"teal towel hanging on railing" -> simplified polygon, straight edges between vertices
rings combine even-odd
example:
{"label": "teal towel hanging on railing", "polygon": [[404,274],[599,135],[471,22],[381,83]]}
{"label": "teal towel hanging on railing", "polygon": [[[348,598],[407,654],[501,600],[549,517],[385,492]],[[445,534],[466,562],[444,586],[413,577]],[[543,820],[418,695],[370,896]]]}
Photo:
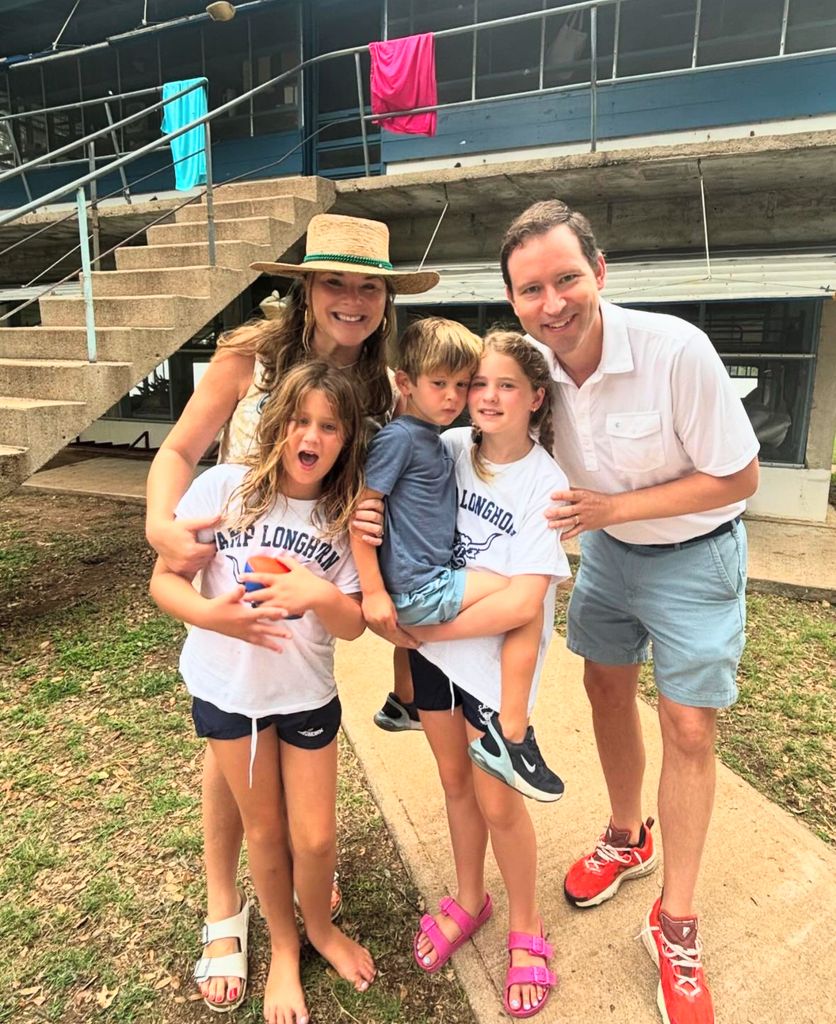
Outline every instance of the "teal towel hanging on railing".
{"label": "teal towel hanging on railing", "polygon": [[[186,190],[206,182],[206,165],[204,144],[205,130],[202,124],[172,140],[170,144],[175,166],[175,186],[177,190]],[[207,113],[207,103],[206,86],[204,82],[203,87],[195,89],[163,106],[162,134],[168,134]],[[189,79],[165,83],[162,89],[162,99],[175,95],[200,80]]]}

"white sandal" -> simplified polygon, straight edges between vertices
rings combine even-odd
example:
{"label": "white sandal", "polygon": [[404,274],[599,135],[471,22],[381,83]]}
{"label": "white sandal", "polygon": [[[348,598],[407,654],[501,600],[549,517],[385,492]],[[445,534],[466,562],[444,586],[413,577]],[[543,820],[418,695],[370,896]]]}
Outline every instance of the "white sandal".
{"label": "white sandal", "polygon": [[200,985],[211,978],[226,977],[237,977],[241,982],[238,995],[235,1000],[215,1004],[205,997],[203,1001],[210,1010],[220,1013],[228,1013],[238,1008],[245,998],[248,978],[248,962],[247,958],[248,938],[248,927],[250,907],[249,900],[245,898],[238,914],[216,922],[205,922],[202,929],[201,941],[204,947],[213,941],[224,938],[232,938],[238,940],[240,951],[221,956],[211,957],[204,956],[195,964],[194,979]]}

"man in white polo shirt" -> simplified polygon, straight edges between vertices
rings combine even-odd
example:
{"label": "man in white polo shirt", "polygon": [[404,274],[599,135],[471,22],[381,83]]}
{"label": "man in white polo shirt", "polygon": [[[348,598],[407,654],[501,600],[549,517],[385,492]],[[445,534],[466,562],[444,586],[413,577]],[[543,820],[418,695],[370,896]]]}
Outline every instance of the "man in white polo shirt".
{"label": "man in white polo shirt", "polygon": [[758,482],[758,443],[742,405],[708,337],[692,325],[675,317],[623,309],[600,299],[607,269],[587,220],[558,200],[534,204],[512,223],[503,240],[500,261],[508,297],[522,325],[548,359],[555,385],[555,454],[572,486],[548,514],[565,539],[580,535],[582,556],[569,610],[568,647],[585,658],[584,681],[591,705],[595,735],[611,806],[611,821],[593,849],[569,868],[563,887],[568,901],[579,907],[593,907],[614,896],[623,881],[650,873],[656,867],[650,820],[642,821],[641,790],[645,758],[636,701],[639,667],[652,647],[664,754],[658,794],[658,813],[665,851],[662,895],[647,915],[643,939],[660,972],[657,1002],[666,1024],[710,1024],[715,1018],[701,963],[694,893],[714,797],[716,713],[736,701],[736,672],[745,637],[746,536],[739,517]]}

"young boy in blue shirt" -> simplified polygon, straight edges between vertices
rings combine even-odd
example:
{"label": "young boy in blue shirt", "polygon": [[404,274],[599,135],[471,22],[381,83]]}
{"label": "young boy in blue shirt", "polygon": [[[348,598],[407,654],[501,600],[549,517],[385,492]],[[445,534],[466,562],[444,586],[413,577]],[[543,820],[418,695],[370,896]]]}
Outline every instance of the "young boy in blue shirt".
{"label": "young boy in blue shirt", "polygon": [[[438,428],[449,427],[465,408],[470,380],[478,368],[483,341],[460,324],[435,316],[411,323],[400,340],[396,385],[406,401],[406,412],[380,430],[371,441],[365,469],[366,487],[363,498],[385,498],[387,527],[379,550],[354,537],[351,543],[363,593],[363,613],[369,626],[379,632],[449,621],[466,608],[507,586],[507,578],[487,572],[468,572],[452,565],[456,529],[456,485],[453,461],[441,441]],[[502,652],[502,698],[499,716],[502,737],[512,763],[525,758],[529,794],[542,801],[554,801],[562,795],[563,783],[545,764],[528,725],[528,701],[532,678],[527,630],[540,626],[534,622],[507,633]]]}

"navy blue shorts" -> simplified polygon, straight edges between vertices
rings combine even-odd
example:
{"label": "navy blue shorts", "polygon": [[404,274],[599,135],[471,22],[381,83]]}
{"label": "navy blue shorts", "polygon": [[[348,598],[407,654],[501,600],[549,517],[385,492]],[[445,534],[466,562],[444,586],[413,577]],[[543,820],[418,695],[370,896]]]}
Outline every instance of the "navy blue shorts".
{"label": "navy blue shorts", "polygon": [[[257,719],[256,727],[259,732],[274,725],[280,739],[290,745],[304,749],[318,749],[328,746],[336,736],[341,722],[341,702],[336,695],[330,702],[320,708],[289,714],[276,714]],[[192,704],[192,716],[198,737],[220,740],[232,740],[252,736],[252,719],[242,714],[224,712],[209,702],[193,697]]]}
{"label": "navy blue shorts", "polygon": [[450,711],[452,707],[460,707],[467,722],[476,729],[484,733],[489,719],[497,717],[497,711],[481,703],[465,690],[450,681],[444,673],[416,650],[410,649],[408,653],[414,688],[414,704],[419,711]]}

